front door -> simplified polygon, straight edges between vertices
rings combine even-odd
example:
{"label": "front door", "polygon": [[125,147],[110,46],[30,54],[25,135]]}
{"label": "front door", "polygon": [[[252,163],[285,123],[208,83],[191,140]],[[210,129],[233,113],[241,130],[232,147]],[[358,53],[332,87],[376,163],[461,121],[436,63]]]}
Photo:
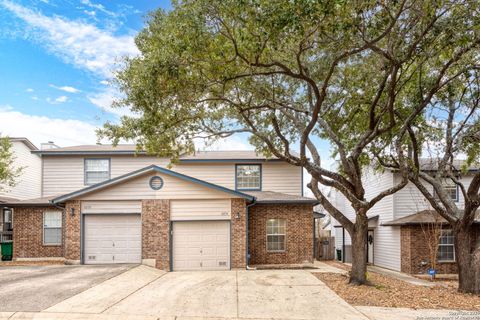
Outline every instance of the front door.
{"label": "front door", "polygon": [[373,230],[369,230],[368,232],[367,241],[367,263],[373,264],[374,262],[374,232]]}

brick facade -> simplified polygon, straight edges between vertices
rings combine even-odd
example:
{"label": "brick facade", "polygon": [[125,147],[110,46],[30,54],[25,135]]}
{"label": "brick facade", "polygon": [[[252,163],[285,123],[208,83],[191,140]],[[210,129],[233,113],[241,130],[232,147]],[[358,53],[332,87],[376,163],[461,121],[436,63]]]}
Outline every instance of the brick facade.
{"label": "brick facade", "polygon": [[[308,262],[313,262],[313,210],[312,205],[286,204],[270,204],[266,205],[256,205],[250,208],[249,213],[249,242],[250,264],[298,264]],[[272,218],[286,219],[286,250],[283,252],[267,252],[266,247],[266,226],[267,220]]]}
{"label": "brick facade", "polygon": [[[65,231],[64,235],[65,241],[64,245],[65,247],[65,258],[68,262],[73,263],[80,263],[81,249],[80,250],[81,232],[80,224],[81,210],[81,202],[77,200],[73,200],[67,202],[65,206]],[[72,209],[74,210],[72,215]]]}
{"label": "brick facade", "polygon": [[[44,207],[25,207],[23,208],[14,208],[14,215],[13,242],[13,258],[42,258],[63,257],[64,253],[63,240],[61,245],[43,245],[43,213],[47,210],[52,210],[52,208]],[[63,223],[65,220],[65,214],[63,214]]]}
{"label": "brick facade", "polygon": [[142,259],[155,259],[155,267],[166,271],[170,271],[170,207],[169,200],[142,200]]}
{"label": "brick facade", "polygon": [[[409,226],[401,226],[401,271],[406,273],[413,274],[427,273],[429,268],[429,264],[422,265],[422,262],[428,262],[429,258],[429,253],[426,239],[421,227],[418,225],[413,225]],[[456,262],[437,262],[437,273],[442,274],[449,274],[458,273]]]}
{"label": "brick facade", "polygon": [[232,218],[231,223],[231,267],[234,268],[246,268],[246,203],[244,199],[231,199],[231,214]]}

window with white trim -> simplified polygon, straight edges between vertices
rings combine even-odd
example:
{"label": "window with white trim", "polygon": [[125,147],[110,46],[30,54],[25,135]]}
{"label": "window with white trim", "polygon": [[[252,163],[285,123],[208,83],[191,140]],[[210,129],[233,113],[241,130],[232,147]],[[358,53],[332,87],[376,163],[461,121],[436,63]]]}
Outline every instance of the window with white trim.
{"label": "window with white trim", "polygon": [[106,180],[110,179],[110,159],[85,159],[85,184],[90,185],[102,182]]}
{"label": "window with white trim", "polygon": [[440,241],[439,239],[438,256],[438,261],[455,261],[454,235],[452,230],[441,230]]}
{"label": "window with white trim", "polygon": [[[450,180],[446,181],[445,180],[442,184],[448,197],[452,200],[454,201],[458,201],[459,198],[458,189],[457,185]],[[439,198],[436,192],[434,194],[437,199],[439,199]]]}
{"label": "window with white trim", "polygon": [[43,217],[43,241],[44,245],[62,245],[62,211],[45,211]]}
{"label": "window with white trim", "polygon": [[250,164],[245,165],[236,165],[236,190],[261,190],[261,165],[257,164],[252,165]]}
{"label": "window with white trim", "polygon": [[286,247],[286,219],[268,219],[266,227],[266,234],[267,252],[280,252],[285,251]]}

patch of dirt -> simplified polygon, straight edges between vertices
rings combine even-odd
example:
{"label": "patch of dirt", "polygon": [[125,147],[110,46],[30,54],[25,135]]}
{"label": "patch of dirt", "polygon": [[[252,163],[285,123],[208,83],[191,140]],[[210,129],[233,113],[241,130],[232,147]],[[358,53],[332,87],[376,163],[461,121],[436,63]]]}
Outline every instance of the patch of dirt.
{"label": "patch of dirt", "polygon": [[[456,286],[452,286],[452,282],[448,281],[448,287],[443,284],[432,287],[417,286],[406,282],[375,273],[369,272],[368,275],[369,285],[356,286],[348,284],[349,277],[346,275],[327,273],[312,273],[341,297],[349,303],[356,306],[369,306],[424,309],[442,309],[473,310],[480,311],[480,296],[468,294],[463,294],[456,291]],[[338,264],[333,266],[341,268]],[[342,269],[346,269],[344,265]]]}

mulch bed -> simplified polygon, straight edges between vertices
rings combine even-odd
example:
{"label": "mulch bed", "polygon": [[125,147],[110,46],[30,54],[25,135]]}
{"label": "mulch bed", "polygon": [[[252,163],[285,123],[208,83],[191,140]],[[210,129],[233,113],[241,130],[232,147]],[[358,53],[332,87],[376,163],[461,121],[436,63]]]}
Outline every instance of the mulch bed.
{"label": "mulch bed", "polygon": [[[331,289],[350,304],[357,306],[368,306],[425,309],[440,309],[473,310],[480,311],[480,296],[468,294],[463,294],[456,291],[456,286],[445,286],[444,284],[432,287],[417,286],[409,283],[386,276],[371,272],[368,273],[369,285],[356,286],[348,284],[349,277],[346,275],[327,273],[314,273],[314,275],[322,281]],[[348,270],[350,267],[336,263],[333,266]]]}

